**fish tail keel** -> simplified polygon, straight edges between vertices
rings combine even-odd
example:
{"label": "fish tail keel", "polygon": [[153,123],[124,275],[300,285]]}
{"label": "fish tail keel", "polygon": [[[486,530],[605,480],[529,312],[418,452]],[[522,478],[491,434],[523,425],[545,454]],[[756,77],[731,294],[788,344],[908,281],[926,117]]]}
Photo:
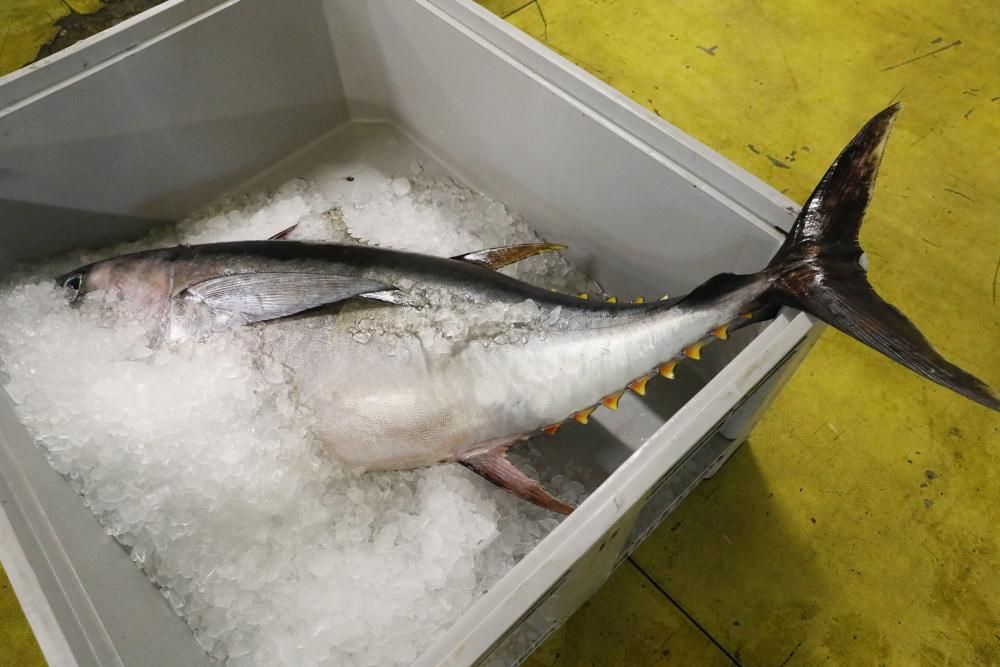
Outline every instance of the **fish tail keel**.
{"label": "fish tail keel", "polygon": [[921,375],[989,408],[1000,411],[1000,395],[982,381],[943,358],[912,323],[896,308],[882,299],[867,280],[867,271],[858,263],[863,251],[858,240],[861,223],[870,198],[891,126],[901,106],[896,104],[882,111],[868,122],[840,154],[807,201],[784,243],[764,273],[769,279],[767,298],[772,303],[793,306],[809,313]]}

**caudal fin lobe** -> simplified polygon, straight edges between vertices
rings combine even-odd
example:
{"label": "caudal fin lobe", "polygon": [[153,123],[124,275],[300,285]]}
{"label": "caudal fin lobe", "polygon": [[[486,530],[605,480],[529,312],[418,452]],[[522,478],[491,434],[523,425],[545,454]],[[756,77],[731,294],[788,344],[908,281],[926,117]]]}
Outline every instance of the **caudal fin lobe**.
{"label": "caudal fin lobe", "polygon": [[949,362],[936,352],[919,330],[896,308],[882,299],[868,282],[866,271],[857,263],[863,252],[858,241],[859,230],[870,198],[891,126],[900,107],[897,103],[880,112],[865,125],[837,158],[807,201],[784,243],[767,269],[771,279],[771,295],[778,301],[804,310],[925,377],[981,404],[1000,412],[1000,395],[980,380]]}

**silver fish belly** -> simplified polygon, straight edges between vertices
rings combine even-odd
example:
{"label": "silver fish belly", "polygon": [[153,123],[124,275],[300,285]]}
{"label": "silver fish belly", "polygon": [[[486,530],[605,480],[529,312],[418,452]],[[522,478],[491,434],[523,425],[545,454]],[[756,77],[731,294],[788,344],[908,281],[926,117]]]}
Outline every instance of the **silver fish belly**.
{"label": "silver fish belly", "polygon": [[[336,313],[313,316],[307,321],[270,323],[265,352],[289,366],[302,403],[314,411],[316,433],[340,459],[369,470],[407,468],[456,460],[485,443],[504,438],[515,440],[599,405],[603,397],[613,397],[627,385],[657,372],[657,366],[683,356],[684,345],[707,336],[720,322],[737,318],[740,305],[735,299],[728,311],[690,311],[653,306],[642,309],[589,308],[571,304],[537,301],[538,322],[498,343],[494,339],[471,336],[435,351],[414,335],[385,334],[368,338],[355,333],[363,321],[371,331],[401,331],[399,306],[349,303]],[[586,369],[587,382],[578,381],[582,369]]]}

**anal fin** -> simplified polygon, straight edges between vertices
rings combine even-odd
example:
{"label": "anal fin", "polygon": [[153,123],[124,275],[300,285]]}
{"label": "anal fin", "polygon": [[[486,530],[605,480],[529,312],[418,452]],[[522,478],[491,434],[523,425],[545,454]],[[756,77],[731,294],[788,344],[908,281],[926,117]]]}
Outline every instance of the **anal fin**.
{"label": "anal fin", "polygon": [[546,243],[534,243],[491,248],[456,256],[450,258],[482,266],[492,269],[498,269],[535,255],[547,252],[566,249],[566,245]]}
{"label": "anal fin", "polygon": [[479,452],[465,455],[459,458],[460,463],[496,485],[521,498],[543,508],[568,516],[574,508],[553,497],[543,488],[539,482],[529,477],[515,466],[506,456],[507,452],[511,445],[507,444]]}

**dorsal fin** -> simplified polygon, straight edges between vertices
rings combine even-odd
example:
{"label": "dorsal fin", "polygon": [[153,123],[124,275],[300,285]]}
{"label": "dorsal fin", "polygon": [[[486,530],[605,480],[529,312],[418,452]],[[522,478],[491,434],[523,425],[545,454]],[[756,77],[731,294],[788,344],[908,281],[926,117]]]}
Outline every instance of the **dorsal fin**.
{"label": "dorsal fin", "polygon": [[298,224],[297,222],[291,226],[275,234],[268,238],[268,240],[285,240],[289,235],[292,232],[297,228]]}
{"label": "dorsal fin", "polygon": [[535,255],[558,250],[563,250],[568,247],[561,244],[539,243],[534,243],[490,248],[452,257],[451,259],[459,260],[493,269],[498,269]]}

